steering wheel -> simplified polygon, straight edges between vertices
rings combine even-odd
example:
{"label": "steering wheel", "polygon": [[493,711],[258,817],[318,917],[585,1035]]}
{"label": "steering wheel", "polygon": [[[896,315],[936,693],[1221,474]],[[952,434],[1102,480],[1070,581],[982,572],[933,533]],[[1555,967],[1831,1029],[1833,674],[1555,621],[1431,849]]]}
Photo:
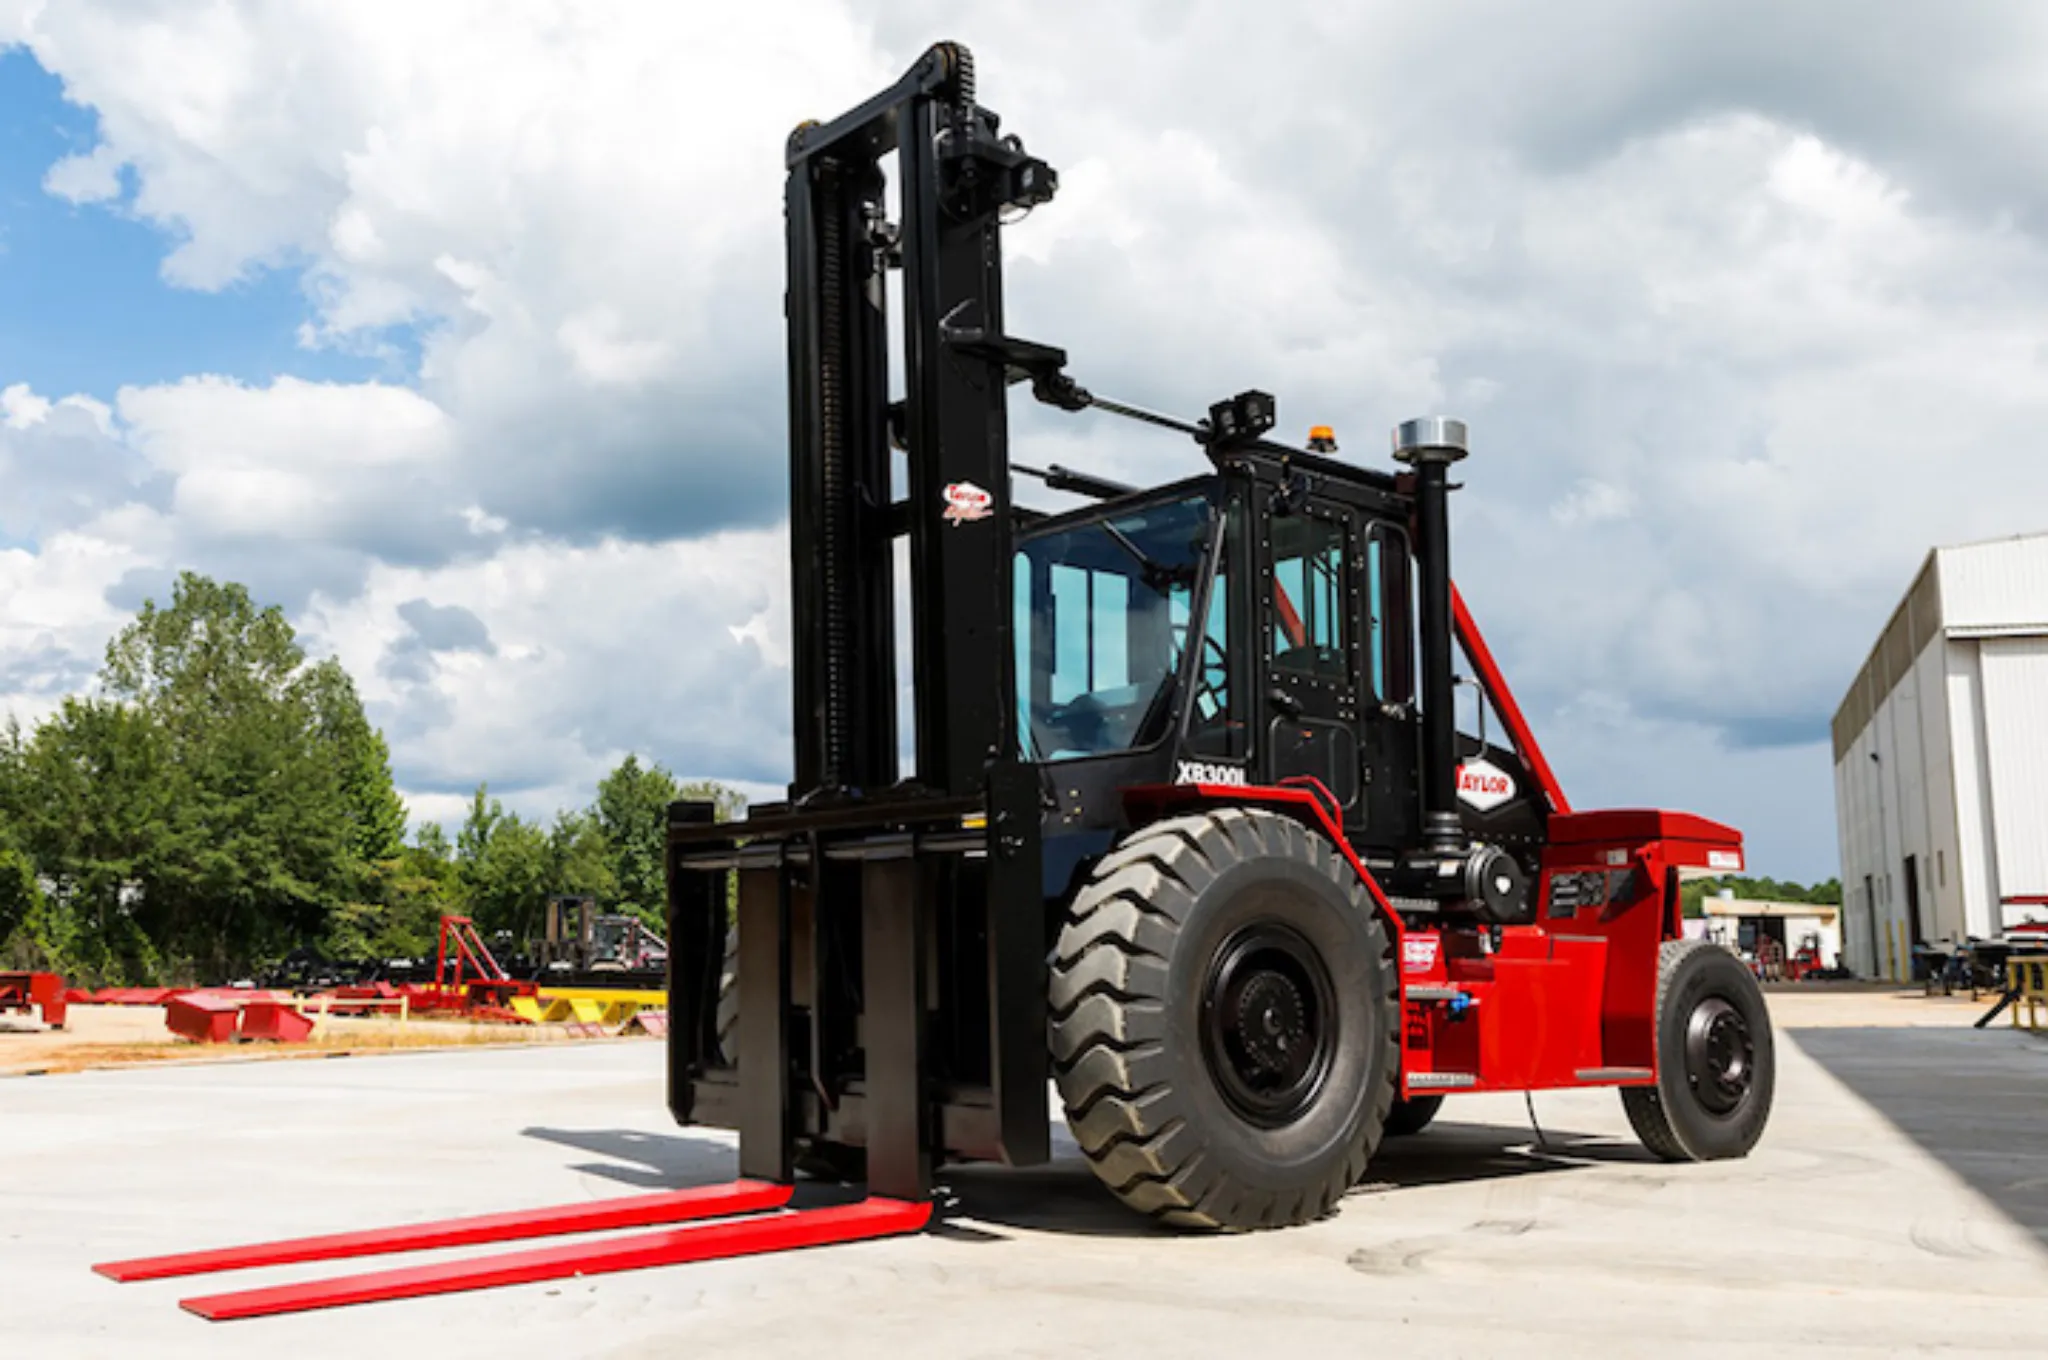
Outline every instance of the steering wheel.
{"label": "steering wheel", "polygon": [[[1229,656],[1224,644],[1212,634],[1203,631],[1201,655],[1196,665],[1190,708],[1197,718],[1204,721],[1214,718],[1225,705],[1218,695],[1227,689],[1229,670]],[[1177,648],[1184,652],[1190,630],[1189,622],[1180,622],[1171,626]]]}
{"label": "steering wheel", "polygon": [[1204,633],[1202,653],[1197,663],[1194,688],[1190,708],[1204,721],[1216,716],[1224,709],[1229,675],[1229,655],[1223,643],[1211,634]]}

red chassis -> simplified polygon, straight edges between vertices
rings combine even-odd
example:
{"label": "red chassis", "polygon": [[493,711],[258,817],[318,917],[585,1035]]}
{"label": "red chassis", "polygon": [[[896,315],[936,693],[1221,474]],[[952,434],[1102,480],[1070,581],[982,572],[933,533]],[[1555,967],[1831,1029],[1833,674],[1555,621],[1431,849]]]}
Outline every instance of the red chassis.
{"label": "red chassis", "polygon": [[1679,936],[1678,869],[1740,867],[1741,837],[1735,829],[1689,814],[1646,809],[1554,815],[1543,863],[1536,924],[1500,926],[1498,947],[1487,947],[1481,931],[1405,926],[1316,793],[1304,788],[1191,784],[1131,789],[1128,799],[1151,818],[1206,805],[1263,806],[1301,819],[1336,843],[1363,880],[1386,923],[1400,962],[1402,1001],[1402,1092],[1404,1097],[1461,1092],[1652,1084],[1656,1077],[1654,1010],[1661,945]]}
{"label": "red chassis", "polygon": [[1132,789],[1126,796],[1136,818],[1146,820],[1202,805],[1258,805],[1298,817],[1340,847],[1380,910],[1399,958],[1402,999],[1402,1090],[1403,1098],[1463,1091],[1500,1091],[1652,1084],[1656,1079],[1655,1006],[1661,945],[1680,936],[1678,885],[1680,869],[1738,872],[1744,867],[1742,836],[1736,829],[1691,814],[1653,810],[1574,812],[1462,597],[1452,586],[1455,632],[1517,753],[1537,779],[1551,808],[1534,924],[1499,927],[1497,941],[1471,929],[1405,926],[1366,867],[1352,851],[1324,796],[1308,788],[1191,784]]}

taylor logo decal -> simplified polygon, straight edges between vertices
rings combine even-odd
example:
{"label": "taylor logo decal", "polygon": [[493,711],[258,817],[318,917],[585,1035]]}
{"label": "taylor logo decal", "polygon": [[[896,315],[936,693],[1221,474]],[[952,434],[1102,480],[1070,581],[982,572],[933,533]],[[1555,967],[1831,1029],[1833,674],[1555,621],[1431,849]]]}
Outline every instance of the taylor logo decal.
{"label": "taylor logo decal", "polygon": [[1459,800],[1481,812],[1497,807],[1514,797],[1516,790],[1515,782],[1508,773],[1484,759],[1475,759],[1460,766],[1458,773],[1457,792]]}
{"label": "taylor logo decal", "polygon": [[1717,850],[1710,850],[1707,857],[1709,869],[1740,871],[1743,867],[1743,859],[1740,852]]}
{"label": "taylor logo decal", "polygon": [[1428,972],[1435,966],[1438,950],[1438,937],[1431,935],[1414,935],[1403,938],[1403,970],[1407,972]]}
{"label": "taylor logo decal", "polygon": [[955,525],[988,518],[992,512],[993,499],[992,494],[973,483],[964,481],[946,485],[941,493],[946,507],[941,517]]}
{"label": "taylor logo decal", "polygon": [[1244,769],[1226,764],[1182,760],[1178,764],[1175,782],[1179,784],[1206,784],[1244,786],[1248,783]]}

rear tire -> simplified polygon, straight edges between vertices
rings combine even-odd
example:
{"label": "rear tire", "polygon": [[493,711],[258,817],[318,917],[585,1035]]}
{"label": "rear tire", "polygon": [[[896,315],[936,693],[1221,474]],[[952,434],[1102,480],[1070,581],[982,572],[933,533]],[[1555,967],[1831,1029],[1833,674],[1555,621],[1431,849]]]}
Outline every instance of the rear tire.
{"label": "rear tire", "polygon": [[1420,1133],[1433,1121],[1444,1101],[1443,1096],[1419,1096],[1396,1101],[1386,1120],[1385,1133],[1388,1137],[1411,1136]]}
{"label": "rear tire", "polygon": [[1775,1075],[1774,1046],[1769,1016],[1762,991],[1751,971],[1728,950],[1705,940],[1666,941],[1660,950],[1656,1014],[1657,1081],[1654,1086],[1624,1088],[1620,1095],[1631,1124],[1647,1149],[1671,1163],[1745,1157],[1761,1136],[1772,1105]]}
{"label": "rear tire", "polygon": [[1388,937],[1354,871],[1326,839],[1288,818],[1259,810],[1225,809],[1163,821],[1136,831],[1099,863],[1070,906],[1056,946],[1050,984],[1054,1070],[1071,1129],[1098,1176],[1130,1207],[1173,1224],[1216,1229],[1251,1229],[1303,1223],[1326,1214],[1365,1171],[1394,1099],[1398,1034],[1396,984]]}

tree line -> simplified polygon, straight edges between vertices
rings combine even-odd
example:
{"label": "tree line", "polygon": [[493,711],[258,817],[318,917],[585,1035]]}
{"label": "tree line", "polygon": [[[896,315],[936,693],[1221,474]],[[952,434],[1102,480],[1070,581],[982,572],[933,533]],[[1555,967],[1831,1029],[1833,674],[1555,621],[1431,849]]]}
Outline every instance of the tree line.
{"label": "tree line", "polygon": [[1842,890],[1838,878],[1810,885],[1764,877],[1726,875],[1689,880],[1680,885],[1680,896],[1684,915],[1692,919],[1704,915],[1703,900],[1708,896],[1717,896],[1722,888],[1731,889],[1737,899],[1757,900],[1841,906]]}
{"label": "tree line", "polygon": [[713,783],[680,784],[667,770],[629,755],[599,783],[595,803],[536,822],[509,811],[480,784],[453,840],[433,821],[413,827],[393,781],[387,739],[368,721],[353,681],[338,661],[308,659],[280,608],[258,607],[244,587],[184,573],[165,608],[149,601],[110,643],[93,692],[70,697],[30,732],[11,717],[0,731],[0,966],[52,968],[85,985],[219,982],[250,974],[301,948],[347,962],[418,957],[431,950],[442,913],[461,913],[522,943],[540,934],[550,894],[592,895],[604,910],[636,914],[660,930],[664,899],[662,850],[666,804],[679,797],[714,798],[728,817],[743,804],[735,792]]}

